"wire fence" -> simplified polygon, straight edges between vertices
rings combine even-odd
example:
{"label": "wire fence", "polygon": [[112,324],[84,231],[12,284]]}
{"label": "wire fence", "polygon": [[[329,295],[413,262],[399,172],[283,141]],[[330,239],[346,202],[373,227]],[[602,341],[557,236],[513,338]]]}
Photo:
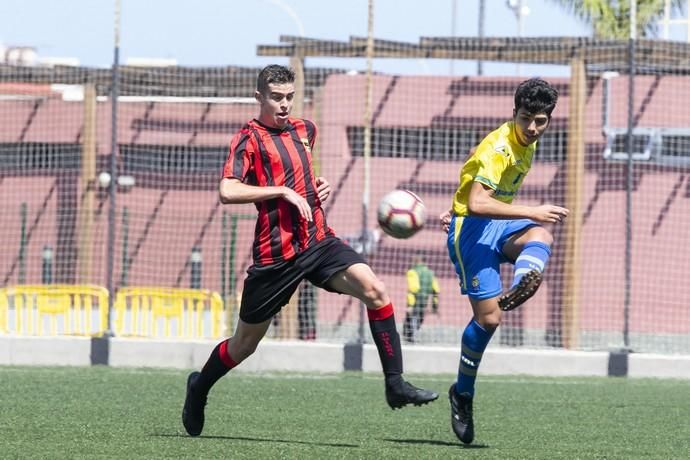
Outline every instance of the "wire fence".
{"label": "wire fence", "polygon": [[[508,314],[498,333],[500,345],[597,350],[615,348],[664,353],[690,353],[690,312],[682,300],[689,291],[682,278],[690,269],[690,181],[690,121],[689,46],[661,41],[606,41],[583,38],[468,38],[422,37],[418,44],[360,39],[338,42],[284,37],[279,45],[259,46],[258,53],[295,66],[299,76],[296,115],[313,120],[319,128],[314,164],[334,187],[325,207],[329,223],[340,237],[366,252],[369,262],[390,290],[400,324],[408,314],[406,274],[414,255],[421,255],[439,280],[439,311],[427,310],[415,336],[416,343],[456,345],[458,333],[472,314],[467,301],[462,296],[435,217],[448,208],[457,185],[459,169],[471,148],[512,115],[514,89],[526,77],[415,76],[381,72],[368,74],[305,66],[305,59],[317,56],[350,58],[370,55],[380,67],[388,59],[458,59],[525,63],[558,70],[565,76],[546,78],[561,92],[551,125],[537,149],[536,160],[516,202],[562,204],[572,210],[568,225],[553,228],[556,243],[544,285],[530,303]],[[257,68],[118,68],[117,105],[113,111],[113,83],[111,70],[68,67],[47,68],[0,66],[0,273],[3,287],[46,284],[112,286],[110,298],[126,287],[188,288],[217,293],[223,301],[224,334],[231,333],[254,234],[254,208],[250,205],[219,205],[217,186],[231,135],[258,112],[253,97]],[[358,301],[304,286],[274,323],[273,336],[345,343],[357,336],[362,318]],[[428,219],[426,228],[409,240],[394,240],[376,228],[376,203],[389,191],[399,188],[411,190],[425,201]],[[7,333],[13,323],[13,300],[4,304]],[[363,215],[363,193],[369,190],[371,204]],[[370,117],[365,118],[370,91]],[[108,256],[110,230],[112,259]]]}

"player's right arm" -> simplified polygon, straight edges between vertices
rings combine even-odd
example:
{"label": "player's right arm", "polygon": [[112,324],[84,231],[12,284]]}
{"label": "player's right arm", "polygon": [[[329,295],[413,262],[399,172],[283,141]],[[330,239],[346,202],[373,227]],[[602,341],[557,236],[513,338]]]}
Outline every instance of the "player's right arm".
{"label": "player's right arm", "polygon": [[222,178],[219,185],[219,199],[222,204],[236,204],[255,203],[276,198],[285,200],[296,207],[301,217],[308,221],[313,221],[312,212],[307,200],[291,188],[284,186],[257,186],[247,182],[253,182],[247,179],[254,173],[254,156],[258,148],[249,129],[243,128],[231,140],[228,158],[224,164]]}
{"label": "player's right arm", "polygon": [[533,220],[540,223],[552,223],[561,222],[569,213],[568,209],[558,206],[548,204],[537,206],[514,205],[502,202],[494,198],[495,190],[480,182],[474,181],[470,189],[467,208],[470,215],[496,219],[518,219],[525,218]]}
{"label": "player's right arm", "polygon": [[236,204],[253,203],[278,198],[283,199],[296,207],[302,217],[308,221],[312,220],[312,211],[306,199],[289,187],[281,186],[258,186],[246,184],[236,178],[226,178],[221,179],[219,190],[219,195],[221,203],[226,204]]}

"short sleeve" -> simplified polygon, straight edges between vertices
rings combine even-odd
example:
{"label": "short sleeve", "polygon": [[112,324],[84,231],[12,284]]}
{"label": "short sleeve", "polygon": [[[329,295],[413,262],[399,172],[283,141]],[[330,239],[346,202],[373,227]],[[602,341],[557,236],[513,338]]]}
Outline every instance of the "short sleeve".
{"label": "short sleeve", "polygon": [[510,164],[510,159],[506,147],[496,146],[491,142],[487,141],[481,143],[474,154],[477,165],[477,171],[473,181],[479,182],[489,187],[494,190],[496,190],[503,174],[506,169]]}
{"label": "short sleeve", "polygon": [[307,133],[308,141],[311,149],[313,149],[316,141],[317,133],[317,129],[316,125],[312,122],[308,120],[304,120],[305,126]]}
{"label": "short sleeve", "polygon": [[250,131],[243,129],[234,136],[230,144],[229,153],[223,168],[222,178],[235,178],[245,182],[252,169],[254,153],[255,152],[254,145]]}

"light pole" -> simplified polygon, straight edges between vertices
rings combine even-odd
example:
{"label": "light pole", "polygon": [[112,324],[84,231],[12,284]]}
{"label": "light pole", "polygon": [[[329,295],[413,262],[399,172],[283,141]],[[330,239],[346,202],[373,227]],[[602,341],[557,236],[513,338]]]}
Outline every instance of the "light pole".
{"label": "light pole", "polygon": [[[456,34],[456,28],[457,6],[457,0],[451,0],[451,37],[455,38]],[[454,74],[454,59],[451,58],[450,63],[450,75],[453,76]]]}
{"label": "light pole", "polygon": [[[530,14],[530,9],[525,3],[524,5],[525,0],[506,0],[507,7],[511,9],[515,15],[517,23],[517,37],[522,37],[523,33],[523,18]],[[521,75],[521,67],[519,63],[516,66],[516,71],[517,75]]]}
{"label": "light pole", "polygon": [[[478,11],[478,37],[482,40],[484,37],[484,29],[485,7],[485,0],[479,0]],[[477,75],[479,76],[483,75],[483,64],[481,60],[477,60]]]}

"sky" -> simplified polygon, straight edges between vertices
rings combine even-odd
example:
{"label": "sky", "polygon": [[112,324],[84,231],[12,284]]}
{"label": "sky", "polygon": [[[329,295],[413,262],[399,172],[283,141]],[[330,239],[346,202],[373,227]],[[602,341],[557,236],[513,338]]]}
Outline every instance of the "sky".
{"label": "sky", "polygon": [[[256,55],[257,44],[279,44],[280,35],[301,35],[314,38],[346,41],[351,36],[366,36],[368,0],[120,0],[120,64],[132,58],[173,58],[180,66],[262,66],[272,63],[288,63],[286,58],[260,57]],[[36,48],[39,57],[77,57],[81,66],[110,67],[113,62],[115,11],[116,0],[1,0],[0,5],[0,42],[6,46],[27,46]],[[374,0],[374,35],[378,38],[417,43],[420,36],[451,36],[478,36],[478,0]],[[568,14],[562,8],[547,0],[522,0],[530,11],[522,20],[522,36],[591,36],[591,28]],[[377,60],[373,69],[404,74],[438,74],[475,75],[477,70],[477,62],[437,60]],[[484,32],[486,36],[518,36],[518,21],[505,0],[485,0],[486,8]],[[308,58],[305,65],[363,70],[367,65],[363,59]],[[516,64],[484,63],[484,75],[515,74]],[[522,65],[522,73],[532,73],[536,67],[540,74],[560,74],[560,70]]]}

